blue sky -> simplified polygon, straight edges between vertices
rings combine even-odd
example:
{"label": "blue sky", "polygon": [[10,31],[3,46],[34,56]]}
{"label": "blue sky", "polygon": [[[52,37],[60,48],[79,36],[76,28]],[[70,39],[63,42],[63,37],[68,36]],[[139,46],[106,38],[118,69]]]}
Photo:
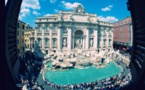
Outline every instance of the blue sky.
{"label": "blue sky", "polygon": [[41,17],[47,15],[55,14],[58,13],[59,10],[71,10],[79,4],[80,4],[85,8],[85,12],[91,13],[93,14],[97,14],[98,19],[104,21],[111,22],[115,22],[122,19],[127,18],[125,17],[130,16],[130,12],[127,9],[127,8],[126,4],[127,0],[23,0],[21,7],[20,16],[19,14],[19,19],[27,23],[31,25],[29,26],[35,27],[35,20],[37,17]]}

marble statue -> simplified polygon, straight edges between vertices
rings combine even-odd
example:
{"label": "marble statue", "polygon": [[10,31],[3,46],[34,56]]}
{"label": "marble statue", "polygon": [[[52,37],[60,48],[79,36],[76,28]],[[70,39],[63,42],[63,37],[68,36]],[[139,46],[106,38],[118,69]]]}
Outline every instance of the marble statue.
{"label": "marble statue", "polygon": [[90,47],[93,47],[93,40],[91,38],[90,43]]}
{"label": "marble statue", "polygon": [[82,44],[80,42],[80,38],[78,38],[75,43],[75,47],[79,49],[83,48],[82,47]]}
{"label": "marble statue", "polygon": [[67,47],[67,43],[66,38],[64,38],[63,43],[63,47]]}
{"label": "marble statue", "polygon": [[60,15],[59,19],[62,20],[63,20],[64,14],[63,16],[61,12]]}

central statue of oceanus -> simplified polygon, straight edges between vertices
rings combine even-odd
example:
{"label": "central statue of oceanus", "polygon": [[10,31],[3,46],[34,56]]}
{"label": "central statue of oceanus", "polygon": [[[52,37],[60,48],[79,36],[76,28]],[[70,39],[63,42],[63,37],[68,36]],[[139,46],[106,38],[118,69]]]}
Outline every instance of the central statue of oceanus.
{"label": "central statue of oceanus", "polygon": [[75,47],[79,49],[83,48],[82,47],[81,40],[79,39],[77,39],[75,43]]}

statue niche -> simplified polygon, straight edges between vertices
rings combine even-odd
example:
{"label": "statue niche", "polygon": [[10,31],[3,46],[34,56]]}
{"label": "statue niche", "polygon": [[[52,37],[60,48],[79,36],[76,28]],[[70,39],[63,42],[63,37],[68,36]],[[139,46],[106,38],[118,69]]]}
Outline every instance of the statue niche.
{"label": "statue niche", "polygon": [[90,39],[90,47],[93,47],[93,39]]}
{"label": "statue niche", "polygon": [[67,47],[67,39],[65,37],[63,40],[63,47]]}
{"label": "statue niche", "polygon": [[75,42],[75,46],[77,49],[81,49],[82,47],[81,38],[77,38]]}

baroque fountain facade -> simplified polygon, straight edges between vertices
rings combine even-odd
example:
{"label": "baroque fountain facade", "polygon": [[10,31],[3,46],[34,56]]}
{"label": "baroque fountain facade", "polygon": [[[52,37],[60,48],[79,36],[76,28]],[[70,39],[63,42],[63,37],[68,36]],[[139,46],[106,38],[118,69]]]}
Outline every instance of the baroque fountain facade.
{"label": "baroque fountain facade", "polygon": [[36,24],[36,28],[35,35],[31,37],[31,40],[33,45],[33,41],[36,41],[40,48],[44,55],[45,54],[49,54],[54,51],[59,52],[67,53],[68,52],[73,52],[77,49],[81,49],[81,50],[86,52],[89,51],[94,51],[94,50],[98,52],[107,51],[109,51],[113,49],[113,34],[112,23],[111,23],[100,21],[97,19],[97,15],[96,14],[92,14],[85,12],[85,8],[80,5],[76,6],[73,11],[61,11],[57,14],[55,14],[51,16],[46,16],[37,18],[35,22]]}
{"label": "baroque fountain facade", "polygon": [[55,52],[50,53],[48,56],[45,57],[48,59],[43,62],[44,64],[44,69],[48,69],[47,66],[49,64],[45,64],[50,61],[52,62],[52,68],[50,69],[54,69],[58,68],[61,69],[76,68],[85,68],[89,66],[95,66],[97,68],[102,68],[106,66],[109,62],[113,60],[113,58],[119,57],[117,55],[117,54],[118,53],[113,50],[108,52],[106,51],[102,51],[98,53],[99,52],[93,51],[86,51],[88,52],[81,50],[83,49],[77,49],[71,52],[70,51],[66,53],[60,52],[55,53]]}
{"label": "baroque fountain facade", "polygon": [[36,22],[36,31],[34,37],[29,40],[35,41],[37,42],[37,46],[35,43],[35,52],[38,45],[40,52],[41,50],[44,55],[45,53],[45,59],[49,58],[52,62],[52,64],[53,68],[62,67],[60,68],[80,67],[80,68],[84,66],[94,65],[98,67],[101,67],[102,63],[107,63],[111,60],[112,54],[110,54],[113,50],[113,34],[112,23],[105,22],[97,20],[97,16],[96,14],[92,14],[85,12],[85,8],[80,5],[76,6],[73,11],[61,11],[57,14],[55,14],[51,16],[46,16],[37,18],[35,24]]}

